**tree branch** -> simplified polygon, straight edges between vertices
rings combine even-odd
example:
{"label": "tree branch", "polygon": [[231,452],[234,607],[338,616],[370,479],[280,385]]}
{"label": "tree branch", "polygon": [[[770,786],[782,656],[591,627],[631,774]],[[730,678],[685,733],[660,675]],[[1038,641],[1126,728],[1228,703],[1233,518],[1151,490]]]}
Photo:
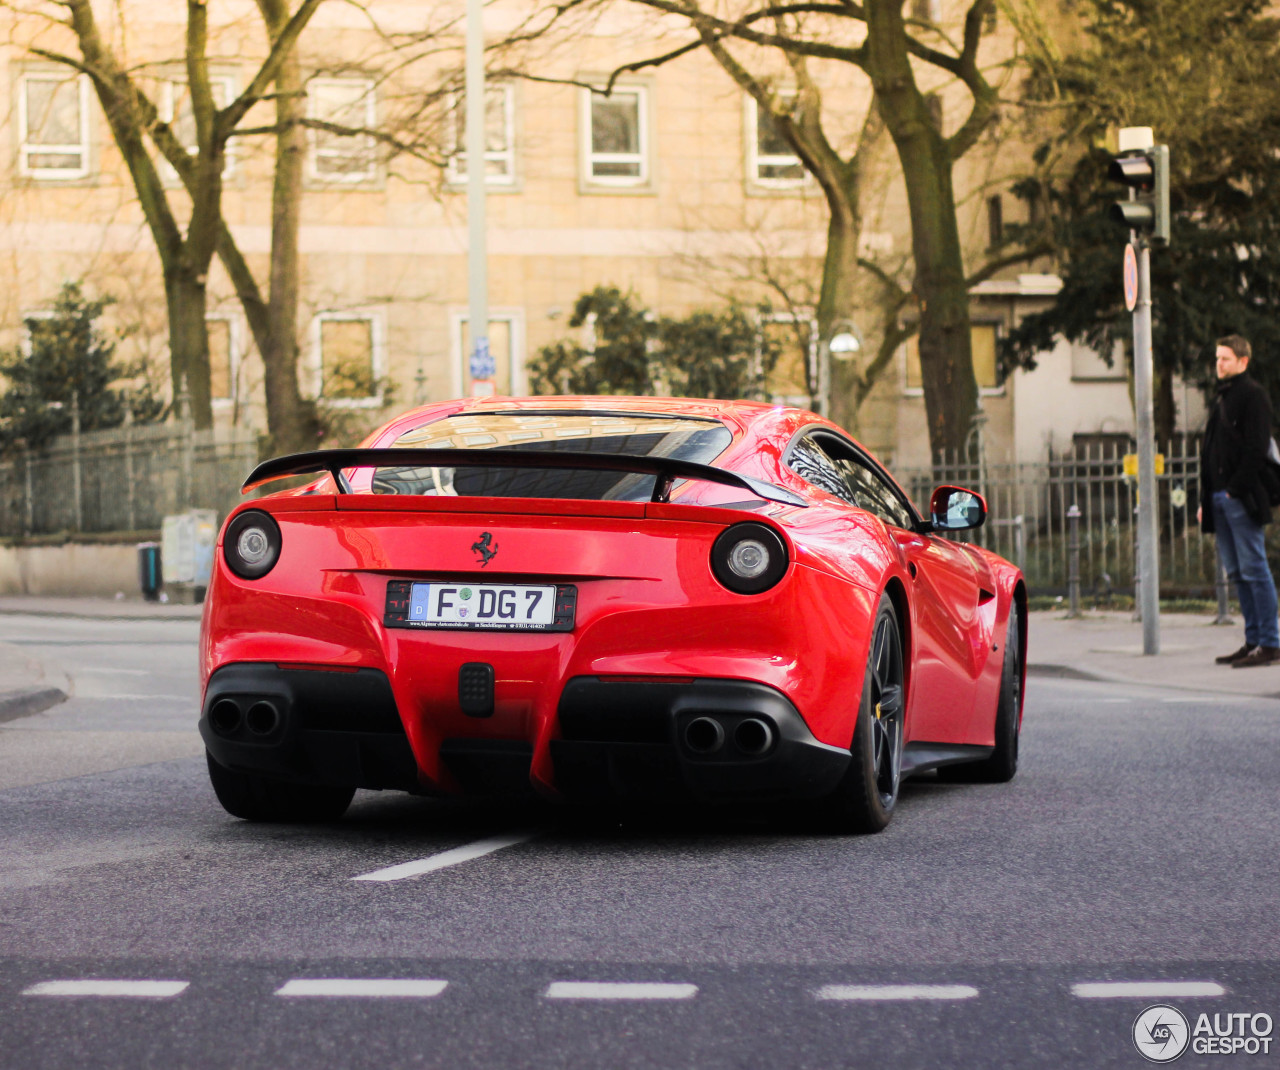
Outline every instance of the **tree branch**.
{"label": "tree branch", "polygon": [[971,288],[992,277],[1003,269],[1051,254],[1055,251],[1055,246],[1050,238],[1044,237],[1031,244],[994,258],[988,261],[966,279],[966,287]]}
{"label": "tree branch", "polygon": [[278,70],[313,14],[323,0],[305,0],[274,40],[269,54],[249,84],[239,97],[217,114],[217,136],[225,141],[253,104],[261,100],[267,88],[274,80]]}

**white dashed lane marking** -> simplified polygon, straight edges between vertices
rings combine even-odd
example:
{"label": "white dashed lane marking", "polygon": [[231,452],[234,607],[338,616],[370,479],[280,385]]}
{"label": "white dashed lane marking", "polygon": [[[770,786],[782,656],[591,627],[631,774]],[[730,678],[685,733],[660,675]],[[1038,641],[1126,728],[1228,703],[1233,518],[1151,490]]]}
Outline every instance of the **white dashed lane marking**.
{"label": "white dashed lane marking", "polygon": [[695,984],[636,982],[589,982],[562,981],[552,983],[545,992],[545,998],[553,999],[602,1000],[680,1000],[689,999],[696,995],[698,988]]}
{"label": "white dashed lane marking", "polygon": [[134,998],[155,999],[171,998],[180,994],[188,988],[188,981],[75,979],[40,982],[24,989],[22,994],[29,996]]}
{"label": "white dashed lane marking", "polygon": [[290,980],[275,992],[276,996],[286,997],[355,998],[428,998],[438,996],[447,988],[448,981],[429,979],[385,979],[305,978]]}
{"label": "white dashed lane marking", "polygon": [[354,881],[381,882],[390,882],[418,876],[475,859],[505,848],[525,842],[533,838],[538,833],[521,833],[493,837],[481,840],[428,857],[395,865],[353,877]]}
{"label": "white dashed lane marking", "polygon": [[814,993],[815,999],[827,1001],[898,1001],[921,1000],[962,1000],[976,997],[980,994],[977,988],[965,985],[828,985],[820,988]]}
{"label": "white dashed lane marking", "polygon": [[1144,981],[1140,982],[1101,982],[1079,983],[1071,985],[1071,993],[1080,998],[1115,998],[1212,997],[1226,995],[1226,989],[1220,984],[1213,982],[1181,981]]}

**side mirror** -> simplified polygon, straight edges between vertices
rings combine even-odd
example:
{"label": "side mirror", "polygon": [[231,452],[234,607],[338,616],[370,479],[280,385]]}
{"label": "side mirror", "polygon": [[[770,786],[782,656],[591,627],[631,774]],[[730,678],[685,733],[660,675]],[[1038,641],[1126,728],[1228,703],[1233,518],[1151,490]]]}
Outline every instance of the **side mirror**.
{"label": "side mirror", "polygon": [[931,525],[934,530],[947,531],[959,531],[977,528],[984,523],[987,513],[987,507],[983,498],[974,492],[957,486],[941,486],[934,490],[930,502]]}

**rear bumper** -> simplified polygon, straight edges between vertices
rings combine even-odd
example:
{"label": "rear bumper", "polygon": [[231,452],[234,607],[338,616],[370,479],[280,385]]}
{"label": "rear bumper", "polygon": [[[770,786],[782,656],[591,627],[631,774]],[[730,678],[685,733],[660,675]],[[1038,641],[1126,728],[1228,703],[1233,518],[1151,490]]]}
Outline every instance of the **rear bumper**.
{"label": "rear bumper", "polygon": [[[786,695],[766,685],[740,680],[578,676],[567,682],[557,707],[559,735],[548,742],[555,789],[569,799],[667,802],[684,799],[809,799],[833,791],[850,762],[850,751],[818,742]],[[207,748],[220,765],[289,781],[422,791],[419,769],[386,675],[375,668],[328,672],[262,663],[230,663],[210,677],[199,726]],[[485,738],[444,738],[439,747],[439,760],[466,794],[510,794],[529,791],[535,752],[533,741]]]}
{"label": "rear bumper", "polygon": [[386,674],[374,669],[334,672],[285,669],[270,663],[240,663],[224,666],[210,677],[199,723],[199,730],[212,757],[223,767],[261,774],[287,781],[415,791],[418,787],[418,766],[405,733]]}
{"label": "rear bumper", "polygon": [[559,705],[560,738],[550,742],[557,787],[569,798],[651,800],[687,797],[709,799],[744,798],[804,799],[821,797],[835,788],[852,758],[849,751],[818,742],[790,701],[778,691],[761,684],[744,681],[703,679],[655,681],[578,677],[568,682]]}

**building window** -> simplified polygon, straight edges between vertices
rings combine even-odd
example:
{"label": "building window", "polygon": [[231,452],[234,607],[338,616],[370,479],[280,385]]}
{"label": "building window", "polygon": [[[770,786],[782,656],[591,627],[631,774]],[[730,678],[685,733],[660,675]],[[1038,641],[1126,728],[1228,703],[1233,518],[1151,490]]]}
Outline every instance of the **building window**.
{"label": "building window", "polygon": [[1003,209],[1002,196],[997,194],[987,199],[988,243],[989,248],[995,248],[1003,244],[1004,234]]}
{"label": "building window", "polygon": [[[997,356],[998,328],[995,324],[972,323],[970,328],[972,355],[975,377],[982,393],[1000,393],[1004,389],[998,378]],[[905,384],[907,393],[918,394],[923,393],[923,387],[918,346],[918,334],[906,342],[906,371]]]}
{"label": "building window", "polygon": [[[485,130],[486,146],[486,184],[491,185],[512,185],[515,177],[514,124],[514,87],[506,83],[486,88]],[[450,138],[450,155],[447,171],[448,180],[452,183],[465,183],[467,179],[466,124],[465,94],[456,94],[451,105]]]}
{"label": "building window", "polygon": [[376,159],[374,139],[369,133],[345,133],[352,130],[371,130],[376,122],[374,84],[370,80],[314,78],[308,84],[308,118],[319,122],[332,124],[339,129],[310,129],[312,177],[320,181],[349,183],[364,182],[376,177]]}
{"label": "building window", "polygon": [[382,380],[385,373],[381,321],[378,317],[363,313],[326,312],[317,315],[313,321],[313,347],[314,393],[317,398],[338,403],[375,404],[380,401]]}
{"label": "building window", "polygon": [[645,184],[649,179],[647,122],[648,94],[644,86],[616,87],[609,96],[589,91],[583,91],[585,171],[587,180],[595,185],[634,186]]}
{"label": "building window", "polygon": [[32,355],[35,335],[43,332],[41,326],[42,322],[56,319],[58,314],[54,309],[38,309],[23,312],[21,318],[23,326],[20,343],[20,348],[23,358],[30,359]]}
{"label": "building window", "polygon": [[89,83],[86,77],[50,73],[22,75],[19,87],[19,170],[22,175],[38,179],[72,179],[86,177],[89,172]]}
{"label": "building window", "polygon": [[468,317],[464,312],[453,315],[452,338],[454,372],[452,386],[456,396],[472,396],[488,394],[519,396],[527,393],[523,363],[523,324],[522,313],[515,309],[493,311],[489,320],[489,348],[494,360],[495,372],[492,382],[484,381],[476,384],[470,373],[471,340]]}
{"label": "building window", "polygon": [[[162,83],[158,110],[160,118],[170,126],[175,136],[192,157],[198,153],[198,141],[194,114],[187,80],[171,79]],[[234,80],[229,76],[210,77],[210,86],[215,106],[222,110],[234,97]],[[226,147],[223,174],[224,181],[234,173],[234,139],[230,139]],[[165,161],[162,165],[166,181],[177,183],[178,179],[177,172]]]}
{"label": "building window", "polygon": [[236,382],[238,367],[237,339],[234,322],[230,316],[208,316],[206,320],[210,366],[211,397],[214,402],[234,400],[236,395]]}
{"label": "building window", "polygon": [[1117,341],[1109,363],[1104,357],[1088,346],[1080,343],[1058,343],[1070,345],[1071,377],[1073,381],[1127,381],[1127,365],[1123,342]]}
{"label": "building window", "polygon": [[754,97],[746,96],[748,160],[748,173],[753,183],[770,188],[796,188],[804,184],[808,174],[799,158],[782,136],[769,113],[760,107]]}
{"label": "building window", "polygon": [[[816,379],[818,324],[805,310],[796,314],[788,313],[771,313],[760,317],[761,340],[773,343],[779,352],[778,360],[765,379],[763,390],[764,396],[775,403],[809,407],[813,401],[808,384]],[[762,374],[764,369],[758,366],[756,370]]]}

